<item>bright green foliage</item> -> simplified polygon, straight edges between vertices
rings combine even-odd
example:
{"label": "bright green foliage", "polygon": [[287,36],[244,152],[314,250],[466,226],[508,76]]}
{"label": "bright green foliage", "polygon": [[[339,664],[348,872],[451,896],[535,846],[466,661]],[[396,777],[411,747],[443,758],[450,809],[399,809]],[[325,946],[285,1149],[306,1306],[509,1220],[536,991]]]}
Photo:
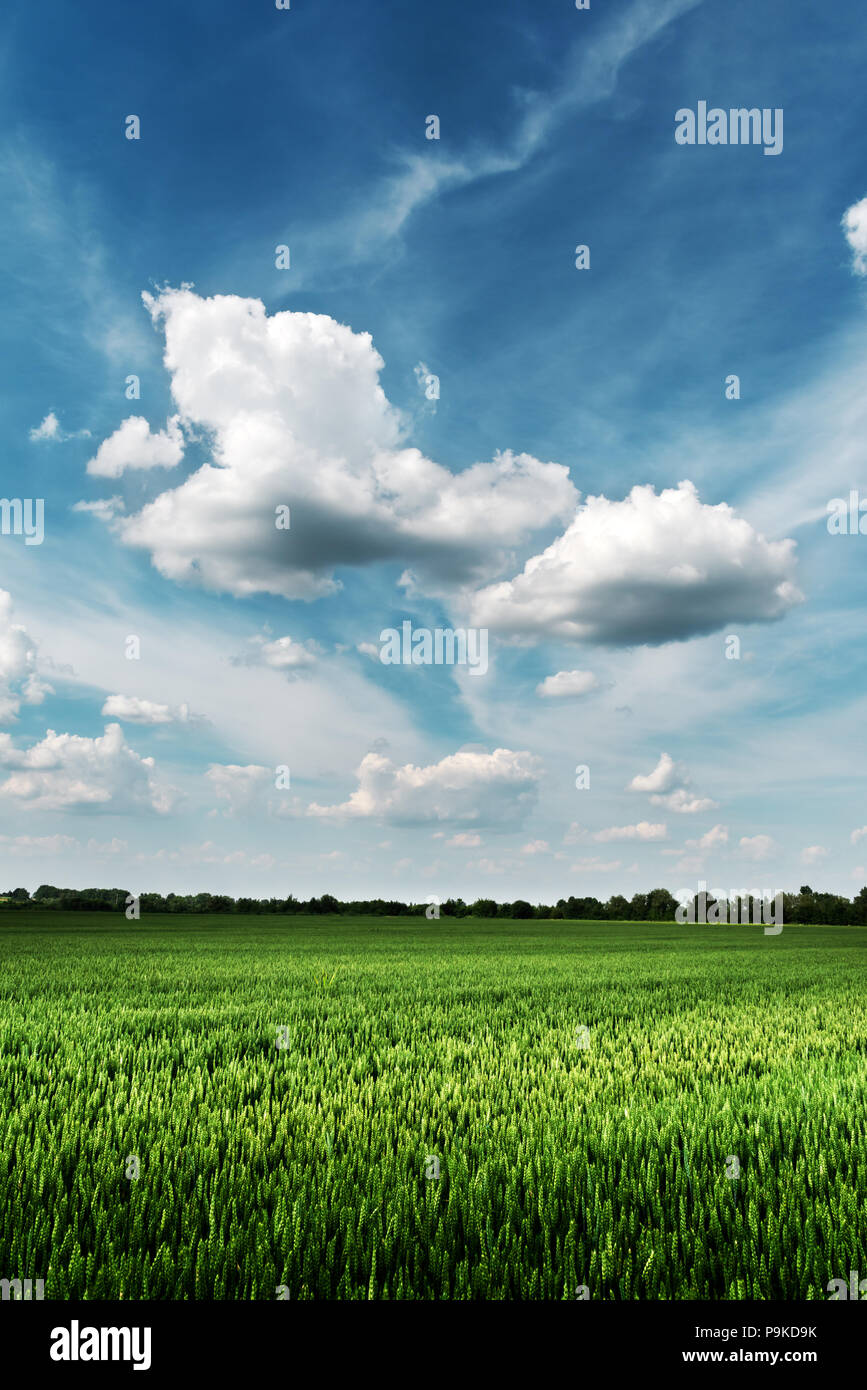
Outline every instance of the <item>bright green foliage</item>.
{"label": "bright green foliage", "polygon": [[[0,925],[0,1277],[45,1278],[45,1298],[273,1299],[281,1283],[297,1298],[571,1298],[583,1283],[593,1299],[828,1298],[827,1282],[867,1267],[867,928],[794,926],[771,938],[758,927],[446,919],[250,918],[63,917],[35,912]],[[440,1179],[425,1179],[426,1156],[440,1158]],[[141,1161],[138,1181],[125,1176],[129,1156]],[[739,1159],[740,1178],[726,1176],[729,1155]]]}

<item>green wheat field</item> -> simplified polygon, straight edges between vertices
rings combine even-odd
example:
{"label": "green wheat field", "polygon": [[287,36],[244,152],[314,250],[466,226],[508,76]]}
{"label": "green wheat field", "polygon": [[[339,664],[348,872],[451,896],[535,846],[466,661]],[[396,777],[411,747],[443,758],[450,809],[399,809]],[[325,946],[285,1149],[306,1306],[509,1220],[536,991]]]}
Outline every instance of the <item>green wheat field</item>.
{"label": "green wheat field", "polygon": [[0,1277],[45,1279],[45,1298],[212,1299],[828,1299],[828,1282],[867,1267],[867,929],[793,926],[767,938],[760,927],[406,918],[116,917],[29,912],[0,919]]}

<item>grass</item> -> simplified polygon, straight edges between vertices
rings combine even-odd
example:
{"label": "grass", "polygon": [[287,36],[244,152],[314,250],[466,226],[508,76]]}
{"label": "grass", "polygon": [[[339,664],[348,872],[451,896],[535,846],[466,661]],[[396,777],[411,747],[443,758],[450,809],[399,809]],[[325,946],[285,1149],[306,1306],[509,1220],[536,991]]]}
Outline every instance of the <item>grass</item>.
{"label": "grass", "polygon": [[0,915],[0,1277],[45,1278],[45,1298],[273,1299],[280,1285],[291,1298],[514,1298],[675,1299],[826,1298],[828,1281],[867,1269],[867,928],[787,927],[775,938],[759,928],[620,923],[342,918],[123,917],[29,912]]}

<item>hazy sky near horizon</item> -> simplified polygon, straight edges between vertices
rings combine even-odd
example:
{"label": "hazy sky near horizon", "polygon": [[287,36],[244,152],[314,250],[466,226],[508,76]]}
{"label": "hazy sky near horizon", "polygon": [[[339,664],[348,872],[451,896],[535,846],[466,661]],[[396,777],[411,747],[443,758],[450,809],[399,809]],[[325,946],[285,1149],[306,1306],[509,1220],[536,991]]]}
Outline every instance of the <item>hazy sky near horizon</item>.
{"label": "hazy sky near horizon", "polygon": [[[773,891],[806,883],[852,895],[867,879],[865,694],[867,536],[829,531],[830,500],[867,497],[867,22],[854,0],[826,9],[803,0],[594,0],[586,12],[565,0],[408,3],[293,0],[292,8],[217,0],[78,8],[9,3],[0,28],[4,509],[0,559],[0,886],[51,884],[241,894],[555,899],[653,888]],[[487,635],[487,667],[382,662],[384,630],[462,628]],[[783,145],[677,143],[677,112],[775,112]],[[44,535],[24,536],[24,520],[44,501]]]}

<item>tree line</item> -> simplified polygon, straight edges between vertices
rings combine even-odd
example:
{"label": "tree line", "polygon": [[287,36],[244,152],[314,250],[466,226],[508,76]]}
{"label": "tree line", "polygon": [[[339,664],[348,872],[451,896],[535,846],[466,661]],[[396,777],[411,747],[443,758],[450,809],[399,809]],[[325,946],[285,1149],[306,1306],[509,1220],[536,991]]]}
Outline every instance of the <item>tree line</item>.
{"label": "tree line", "polygon": [[[140,913],[255,915],[274,915],[426,916],[490,918],[637,921],[674,921],[678,901],[667,889],[655,889],[647,893],[635,893],[630,900],[617,893],[604,902],[594,897],[563,897],[554,904],[532,904],[525,900],[504,902],[483,898],[467,905],[461,898],[449,898],[434,906],[381,899],[343,902],[328,893],[302,901],[294,897],[259,899],[201,892],[193,895],[143,893],[137,898]],[[0,894],[0,910],[123,911],[133,897],[127,889],[68,889],[41,884],[32,895],[23,887]],[[783,894],[783,922],[837,925],[867,924],[867,887],[862,888],[853,900],[831,893],[816,892],[808,884],[795,893]],[[707,908],[716,900],[707,894]],[[745,896],[741,902],[752,904],[753,900]]]}

